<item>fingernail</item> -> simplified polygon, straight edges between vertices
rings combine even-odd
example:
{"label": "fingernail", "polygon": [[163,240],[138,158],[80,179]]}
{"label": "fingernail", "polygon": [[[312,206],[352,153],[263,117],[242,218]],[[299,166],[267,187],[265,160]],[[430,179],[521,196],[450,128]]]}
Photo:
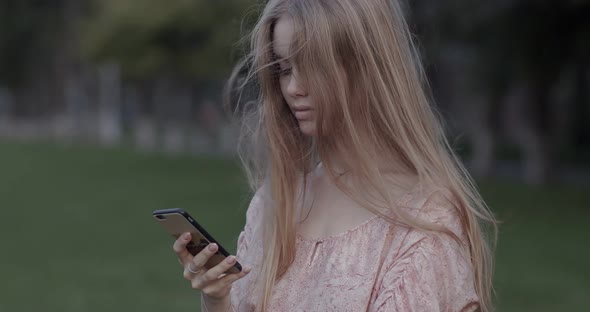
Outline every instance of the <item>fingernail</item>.
{"label": "fingernail", "polygon": [[227,262],[230,264],[234,264],[236,260],[235,261],[235,257],[231,256],[227,258]]}
{"label": "fingernail", "polygon": [[190,237],[190,233],[185,233],[183,236],[184,239],[189,239]]}
{"label": "fingernail", "polygon": [[212,243],[214,244],[210,244],[208,247],[209,250],[211,251],[215,251],[217,246],[215,245],[217,244]]}
{"label": "fingernail", "polygon": [[242,270],[246,273],[249,273],[250,272],[252,268],[250,267],[246,267]]}

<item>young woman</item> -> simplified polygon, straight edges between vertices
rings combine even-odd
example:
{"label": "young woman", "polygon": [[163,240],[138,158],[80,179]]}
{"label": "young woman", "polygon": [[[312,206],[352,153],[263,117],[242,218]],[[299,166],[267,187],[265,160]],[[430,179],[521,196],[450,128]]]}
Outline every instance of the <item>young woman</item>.
{"label": "young woman", "polygon": [[[235,71],[234,82],[243,65],[250,69],[246,81],[241,82],[241,88],[252,81],[259,89],[258,99],[240,111],[245,113],[243,160],[256,193],[248,209],[246,225],[238,240],[237,259],[248,267],[240,274],[223,274],[237,260],[233,256],[207,271],[202,266],[217,249],[214,244],[193,258],[185,249],[188,238],[179,238],[173,246],[185,268],[184,277],[192,282],[193,288],[201,290],[203,311],[491,311],[492,250],[495,227],[494,217],[486,208],[468,175],[451,150],[426,95],[422,73],[400,5],[396,0],[269,0],[252,34],[250,55]],[[485,238],[486,229],[492,229],[492,242]]]}

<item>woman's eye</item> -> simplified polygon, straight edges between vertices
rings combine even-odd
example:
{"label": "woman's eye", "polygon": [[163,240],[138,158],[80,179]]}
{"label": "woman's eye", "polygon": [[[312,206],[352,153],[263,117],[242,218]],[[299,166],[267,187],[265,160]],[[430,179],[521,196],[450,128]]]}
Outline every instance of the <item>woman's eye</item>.
{"label": "woman's eye", "polygon": [[292,74],[291,73],[291,68],[286,68],[284,69],[279,69],[281,70],[279,72],[280,76],[284,76]]}

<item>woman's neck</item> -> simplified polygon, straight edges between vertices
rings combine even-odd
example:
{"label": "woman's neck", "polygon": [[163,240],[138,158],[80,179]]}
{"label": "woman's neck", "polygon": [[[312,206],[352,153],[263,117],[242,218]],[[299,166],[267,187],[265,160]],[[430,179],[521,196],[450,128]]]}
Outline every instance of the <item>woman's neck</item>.
{"label": "woman's neck", "polygon": [[[385,153],[377,153],[370,161],[371,164],[375,164],[378,170],[383,173],[400,174],[412,174],[412,170],[408,168],[400,159],[399,155],[383,152]],[[333,173],[336,177],[360,170],[359,169],[358,162],[352,159],[346,159],[337,153],[330,154],[328,159],[320,160],[320,161],[325,168],[327,163]]]}

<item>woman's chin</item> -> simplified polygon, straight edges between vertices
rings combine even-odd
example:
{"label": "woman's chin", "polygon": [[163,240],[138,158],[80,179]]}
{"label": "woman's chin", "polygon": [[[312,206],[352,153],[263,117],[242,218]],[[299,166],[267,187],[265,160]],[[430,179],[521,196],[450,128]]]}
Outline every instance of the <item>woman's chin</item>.
{"label": "woman's chin", "polygon": [[314,123],[310,121],[300,121],[299,124],[300,131],[301,131],[303,135],[308,136],[315,136],[316,132],[316,129]]}

